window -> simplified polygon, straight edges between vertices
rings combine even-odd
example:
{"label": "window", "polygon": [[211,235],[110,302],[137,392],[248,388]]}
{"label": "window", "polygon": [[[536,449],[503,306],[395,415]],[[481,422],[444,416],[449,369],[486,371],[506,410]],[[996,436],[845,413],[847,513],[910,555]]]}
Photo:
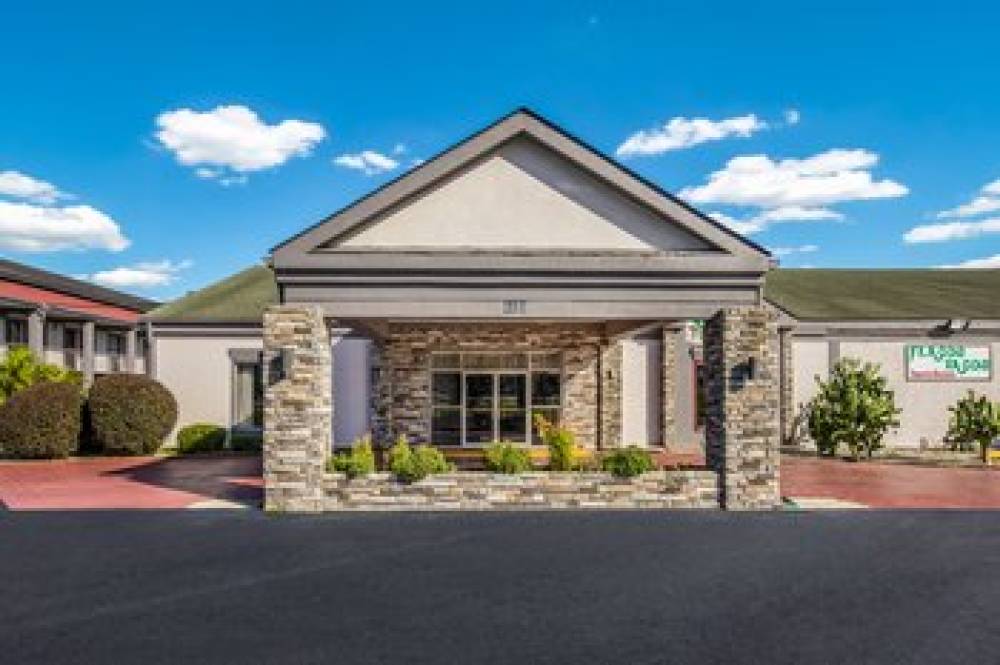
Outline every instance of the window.
{"label": "window", "polygon": [[28,327],[26,319],[18,318],[8,318],[5,323],[5,339],[8,347],[19,345],[27,345],[29,341],[28,338]]}
{"label": "window", "polygon": [[236,362],[234,372],[235,376],[234,397],[234,428],[245,429],[263,429],[263,380],[261,363]]}
{"label": "window", "polygon": [[108,365],[111,372],[118,372],[123,371],[125,350],[125,340],[123,334],[116,332],[107,332],[107,347]]}
{"label": "window", "polygon": [[63,327],[63,361],[64,367],[71,369],[79,369],[80,361],[80,354],[82,346],[82,338],[80,329],[71,327]]}
{"label": "window", "polygon": [[431,418],[432,440],[435,444],[481,446],[499,440],[523,443],[541,443],[532,425],[533,414],[540,414],[553,423],[559,423],[561,408],[561,357],[559,353],[543,352],[515,352],[507,353],[485,352],[449,353],[431,354]]}

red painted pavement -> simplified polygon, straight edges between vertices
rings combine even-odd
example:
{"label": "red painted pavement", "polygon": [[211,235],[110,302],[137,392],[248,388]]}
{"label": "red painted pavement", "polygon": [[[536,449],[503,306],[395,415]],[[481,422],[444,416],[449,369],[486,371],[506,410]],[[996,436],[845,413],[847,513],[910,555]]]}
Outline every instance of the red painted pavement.
{"label": "red painted pavement", "polygon": [[232,457],[174,458],[148,457],[114,458],[75,458],[51,461],[0,461],[0,502],[13,510],[52,509],[150,509],[183,508],[197,502],[216,499],[259,505],[262,495],[261,462],[259,457]]}
{"label": "red painted pavement", "polygon": [[867,462],[854,463],[837,459],[825,459],[789,456],[785,454],[782,458],[780,468],[782,495],[789,497],[814,497],[833,498],[860,503],[879,508],[1000,508],[1000,468],[935,468],[891,463]]}
{"label": "red painted pavement", "polygon": [[[78,458],[54,461],[0,461],[0,502],[12,509],[102,509],[183,508],[197,502],[216,499],[259,505],[262,495],[261,464],[259,457],[235,457],[143,458]],[[1000,469],[934,468],[872,462],[853,463],[839,460],[783,456],[781,470],[782,495],[793,497],[834,498],[882,508],[1000,508]],[[669,456],[675,465],[684,466],[701,462],[697,457]]]}

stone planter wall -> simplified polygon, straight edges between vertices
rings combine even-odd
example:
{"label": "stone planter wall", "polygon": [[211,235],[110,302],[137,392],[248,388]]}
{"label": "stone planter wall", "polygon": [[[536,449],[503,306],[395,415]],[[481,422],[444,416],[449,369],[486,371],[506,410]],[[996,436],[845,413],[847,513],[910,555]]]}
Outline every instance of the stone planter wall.
{"label": "stone planter wall", "polygon": [[477,472],[457,472],[429,477],[412,484],[401,483],[386,472],[351,480],[342,474],[328,473],[323,476],[323,507],[325,511],[409,510],[578,509],[612,509],[719,508],[718,475],[710,470],[652,471],[632,479],[620,479],[603,472],[568,473],[534,472],[512,475]]}

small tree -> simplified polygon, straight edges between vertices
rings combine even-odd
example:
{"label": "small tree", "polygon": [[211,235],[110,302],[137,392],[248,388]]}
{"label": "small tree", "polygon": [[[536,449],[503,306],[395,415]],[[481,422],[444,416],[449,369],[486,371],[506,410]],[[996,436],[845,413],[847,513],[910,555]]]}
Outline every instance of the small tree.
{"label": "small tree", "polygon": [[951,417],[946,440],[956,448],[965,450],[970,449],[975,445],[979,445],[983,461],[987,461],[987,452],[994,439],[1000,435],[1000,403],[993,402],[984,395],[978,395],[970,389],[966,396],[962,398],[953,406],[949,407]]}
{"label": "small tree", "polygon": [[18,345],[9,348],[5,357],[0,363],[0,405],[16,393],[35,384],[44,382],[61,383],[65,382],[82,383],[79,373],[40,361],[28,347]]}
{"label": "small tree", "polygon": [[879,366],[846,357],[835,365],[828,381],[817,380],[820,392],[809,402],[809,432],[822,455],[834,455],[841,442],[847,446],[854,460],[859,460],[863,452],[869,459],[874,451],[882,447],[882,440],[887,431],[899,424],[897,417],[900,411],[895,406],[894,393],[887,388],[887,380],[879,373]]}

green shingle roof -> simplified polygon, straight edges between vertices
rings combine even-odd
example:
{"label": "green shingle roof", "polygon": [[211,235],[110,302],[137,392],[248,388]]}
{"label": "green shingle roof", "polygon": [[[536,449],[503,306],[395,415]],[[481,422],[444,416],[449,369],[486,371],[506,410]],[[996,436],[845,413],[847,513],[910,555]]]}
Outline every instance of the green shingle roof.
{"label": "green shingle roof", "polygon": [[159,307],[148,314],[147,318],[155,322],[262,322],[264,308],[278,302],[278,294],[273,271],[264,265],[256,265],[202,289],[188,294],[178,299]]}
{"label": "green shingle roof", "polygon": [[1000,270],[884,269],[878,270],[822,269],[776,269],[767,274],[764,297],[799,320],[899,320],[960,318],[1000,319]]}
{"label": "green shingle roof", "polygon": [[[773,269],[766,277],[765,298],[799,320],[831,321],[942,319],[949,318],[1000,319],[1000,270],[949,270],[927,269],[895,270],[801,269]],[[147,317],[153,321],[170,322],[261,322],[264,308],[279,301],[272,269],[259,264],[153,310]]]}

